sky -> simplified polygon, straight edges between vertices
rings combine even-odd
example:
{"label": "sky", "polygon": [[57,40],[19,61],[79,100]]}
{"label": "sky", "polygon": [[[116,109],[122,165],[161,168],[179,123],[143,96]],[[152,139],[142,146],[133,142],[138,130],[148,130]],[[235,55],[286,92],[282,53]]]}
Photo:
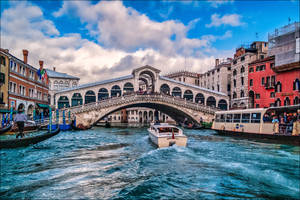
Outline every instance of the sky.
{"label": "sky", "polygon": [[163,74],[184,70],[201,73],[213,68],[216,58],[223,59],[233,56],[236,48],[243,44],[249,44],[254,41],[268,41],[268,34],[276,29],[299,20],[299,0],[271,1],[258,1],[231,0],[215,1],[208,0],[196,1],[145,1],[87,1],[73,0],[61,1],[56,0],[32,1],[11,1],[1,0],[1,48],[8,49],[10,53],[23,60],[22,49],[29,50],[28,63],[37,68],[39,60],[43,60],[46,68],[56,67],[56,71],[67,73],[80,78],[80,83],[86,83],[129,75],[134,68],[149,65],[161,70]]}

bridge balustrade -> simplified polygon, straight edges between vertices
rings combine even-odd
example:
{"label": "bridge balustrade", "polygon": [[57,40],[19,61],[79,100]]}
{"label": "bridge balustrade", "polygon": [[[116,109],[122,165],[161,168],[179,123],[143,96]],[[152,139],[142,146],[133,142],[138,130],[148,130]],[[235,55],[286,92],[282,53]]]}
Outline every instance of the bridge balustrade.
{"label": "bridge balustrade", "polygon": [[83,112],[105,108],[113,106],[116,106],[129,103],[131,102],[142,101],[151,101],[149,102],[158,101],[168,103],[179,106],[179,107],[183,107],[194,110],[201,111],[205,113],[214,114],[214,112],[220,110],[220,109],[207,106],[198,103],[192,102],[182,98],[178,98],[170,95],[162,94],[141,94],[134,93],[124,96],[110,98],[95,102],[90,103],[83,105],[75,106],[70,108],[66,108],[65,110],[69,110],[73,113],[78,113]]}

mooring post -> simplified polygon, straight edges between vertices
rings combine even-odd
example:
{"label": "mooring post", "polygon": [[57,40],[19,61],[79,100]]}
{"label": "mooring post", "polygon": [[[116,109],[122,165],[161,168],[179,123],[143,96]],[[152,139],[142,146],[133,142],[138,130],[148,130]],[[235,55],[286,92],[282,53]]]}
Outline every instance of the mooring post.
{"label": "mooring post", "polygon": [[49,115],[50,113],[49,120],[49,130],[51,134],[52,128],[52,109],[50,106],[49,111]]}

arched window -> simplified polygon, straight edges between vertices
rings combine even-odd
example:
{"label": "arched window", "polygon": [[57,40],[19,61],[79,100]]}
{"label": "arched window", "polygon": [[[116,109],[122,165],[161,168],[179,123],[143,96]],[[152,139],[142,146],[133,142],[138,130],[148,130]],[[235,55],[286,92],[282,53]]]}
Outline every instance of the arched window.
{"label": "arched window", "polygon": [[293,90],[295,90],[298,91],[296,90],[300,91],[300,83],[299,79],[296,79],[293,83]]}
{"label": "arched window", "polygon": [[300,103],[299,99],[300,98],[296,96],[294,99],[293,104],[296,105]]}
{"label": "arched window", "polygon": [[281,105],[281,101],[278,97],[275,102],[275,107],[280,107]]}
{"label": "arched window", "polygon": [[59,89],[59,85],[58,81],[54,81],[54,89]]}
{"label": "arched window", "polygon": [[84,104],[83,103],[83,99],[80,93],[74,93],[71,100],[71,106],[76,106]]}
{"label": "arched window", "polygon": [[233,98],[232,96],[233,99],[237,98],[237,95],[235,91],[233,94]]}
{"label": "arched window", "polygon": [[116,97],[121,96],[122,93],[120,87],[118,85],[114,85],[111,89],[111,97]]}
{"label": "arched window", "polygon": [[245,68],[246,67],[242,66],[240,72],[243,73],[245,72]]}
{"label": "arched window", "polygon": [[172,96],[177,97],[181,97],[182,96],[181,89],[178,87],[174,87],[172,91]]}
{"label": "arched window", "polygon": [[189,101],[193,101],[193,94],[191,90],[186,90],[184,93],[184,94],[183,98]]}
{"label": "arched window", "polygon": [[96,97],[94,92],[90,90],[86,92],[85,97],[85,104],[92,103],[92,102],[96,102]]}
{"label": "arched window", "polygon": [[70,107],[69,100],[67,96],[61,96],[58,100],[58,109]]}
{"label": "arched window", "polygon": [[289,97],[286,97],[284,101],[284,106],[289,106],[290,105],[290,101]]}
{"label": "arched window", "polygon": [[167,84],[163,84],[162,86],[161,84],[160,91],[161,93],[166,94],[170,94],[170,88]]}
{"label": "arched window", "polygon": [[222,110],[227,110],[227,104],[226,100],[222,99],[218,102],[218,108],[220,108]]}
{"label": "arched window", "polygon": [[100,90],[99,88],[98,95],[98,101],[100,101],[104,99],[107,99],[109,96],[108,90],[105,88],[101,88]]}
{"label": "arched window", "polygon": [[197,103],[204,104],[205,100],[204,95],[202,93],[198,93],[195,97],[195,102]]}
{"label": "arched window", "polygon": [[281,82],[278,82],[276,83],[275,92],[281,92],[282,91],[282,87]]}
{"label": "arched window", "polygon": [[207,102],[206,105],[212,107],[216,107],[216,99],[213,97],[211,96],[207,98]]}
{"label": "arched window", "polygon": [[233,76],[236,76],[237,74],[236,68],[233,72]]}
{"label": "arched window", "polygon": [[244,97],[244,92],[245,91],[241,90],[240,95],[241,98]]}
{"label": "arched window", "polygon": [[63,89],[64,88],[64,84],[63,81],[60,81],[59,84],[59,89]]}
{"label": "arched window", "polygon": [[69,81],[65,81],[65,88],[69,88]]}
{"label": "arched window", "polygon": [[123,93],[130,93],[134,91],[134,88],[132,83],[129,82],[125,83],[125,84],[123,88]]}
{"label": "arched window", "polygon": [[72,87],[76,87],[77,85],[76,81],[75,83],[74,81],[72,84]]}

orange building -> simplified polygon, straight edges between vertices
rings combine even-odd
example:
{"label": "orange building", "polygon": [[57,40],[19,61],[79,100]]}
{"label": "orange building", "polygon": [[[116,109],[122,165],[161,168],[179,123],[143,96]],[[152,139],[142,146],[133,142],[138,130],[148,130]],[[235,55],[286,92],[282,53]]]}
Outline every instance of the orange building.
{"label": "orange building", "polygon": [[[33,114],[33,110],[36,109],[42,110],[46,110],[48,106],[48,93],[49,89],[48,86],[47,79],[41,80],[39,76],[37,75],[38,69],[32,66],[27,63],[28,59],[28,50],[23,50],[23,55],[24,57],[22,61],[8,52],[10,51],[1,49],[1,54],[8,57],[9,61],[9,78],[8,105],[9,109],[12,108],[16,110],[20,108],[24,109],[25,113],[30,116]],[[43,68],[43,61],[39,61],[40,69],[41,71]]]}

